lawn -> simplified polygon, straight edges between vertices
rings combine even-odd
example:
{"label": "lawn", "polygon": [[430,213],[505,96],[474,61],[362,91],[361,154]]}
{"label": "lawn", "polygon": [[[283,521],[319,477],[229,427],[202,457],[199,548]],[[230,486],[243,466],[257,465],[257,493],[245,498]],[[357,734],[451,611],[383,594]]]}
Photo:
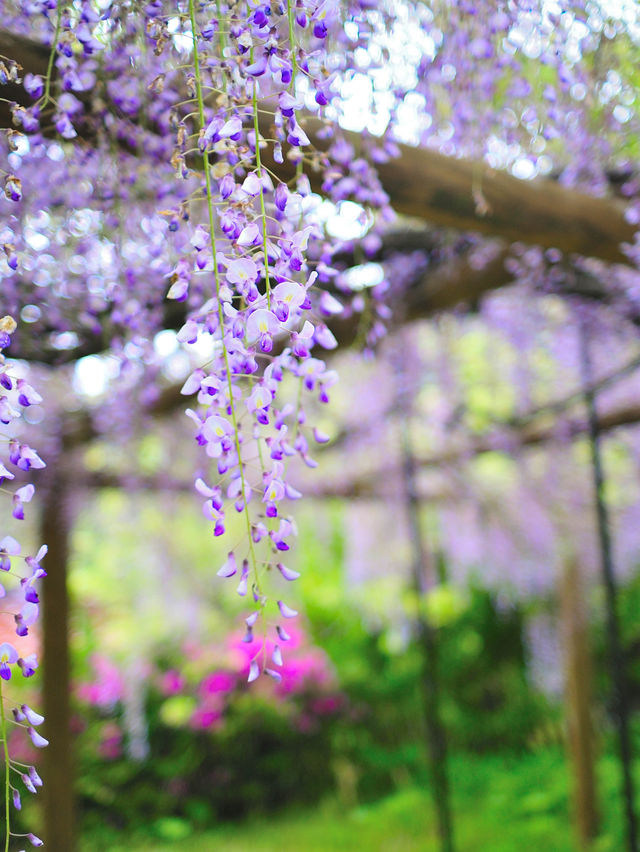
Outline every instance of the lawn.
{"label": "lawn", "polygon": [[[209,852],[355,852],[359,850],[379,850],[383,852],[437,852],[438,846],[429,791],[407,786],[381,801],[346,810],[334,800],[325,802],[315,809],[281,814],[269,819],[263,817],[240,824],[226,824],[204,833],[193,833],[187,823],[171,819],[158,821],[137,837],[85,837],[83,852]],[[548,850],[552,852],[575,852],[569,821],[568,782],[566,767],[561,749],[549,747],[532,754],[475,756],[456,756],[450,763],[458,852],[516,852],[520,850]],[[613,757],[603,756],[599,763],[599,782],[602,800],[603,832],[594,847],[594,852],[613,852],[623,847],[617,796],[617,770]]]}

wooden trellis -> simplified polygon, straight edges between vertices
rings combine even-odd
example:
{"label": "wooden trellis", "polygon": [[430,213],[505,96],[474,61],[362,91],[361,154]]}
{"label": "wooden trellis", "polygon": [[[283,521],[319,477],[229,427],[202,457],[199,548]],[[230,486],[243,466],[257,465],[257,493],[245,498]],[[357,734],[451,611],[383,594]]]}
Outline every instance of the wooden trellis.
{"label": "wooden trellis", "polygon": [[[635,229],[624,217],[624,206],[617,198],[597,198],[564,187],[552,180],[523,181],[479,163],[445,156],[434,151],[400,146],[400,157],[377,166],[378,175],[394,209],[401,215],[416,218],[433,226],[479,233],[497,240],[495,257],[481,269],[477,269],[467,253],[444,265],[429,269],[410,286],[402,312],[407,319],[429,316],[464,303],[474,303],[489,291],[509,284],[513,280],[505,265],[511,241],[561,250],[568,258],[574,253],[610,263],[631,265],[623,246],[633,242]],[[49,579],[44,592],[45,615],[43,640],[49,660],[55,656],[55,668],[45,661],[45,713],[58,732],[50,748],[46,790],[47,840],[52,852],[73,852],[74,836],[68,736],[58,733],[69,730],[68,601],[65,593],[69,528],[63,501],[49,485],[42,522],[42,535],[49,543]],[[0,53],[20,63],[25,73],[46,74],[50,49],[27,38],[0,30]],[[86,412],[72,415],[61,428],[62,445],[69,451],[96,436],[90,415]],[[600,415],[598,431],[640,421],[640,406],[632,405]],[[520,444],[535,444],[553,437],[553,427],[536,421],[520,428]],[[158,416],[174,410],[182,399],[176,388],[169,388],[149,412]],[[45,363],[59,363],[69,356],[51,350],[26,351],[14,353]],[[104,350],[105,341],[98,336],[83,340],[77,351],[70,353],[71,359]],[[331,325],[342,345],[353,341],[355,322],[336,320]],[[96,122],[89,111],[85,121],[78,129],[83,143],[92,144],[96,136]],[[5,85],[2,96],[24,106],[30,106],[20,85]],[[593,416],[571,420],[570,434],[594,433]],[[7,102],[0,103],[0,127],[12,127],[12,116]],[[183,321],[182,307],[171,306],[167,326],[176,326]],[[309,115],[305,125],[308,134],[316,143],[320,122]],[[489,437],[476,439],[472,454],[494,449]],[[289,163],[275,164],[265,157],[265,163],[287,180]],[[312,188],[320,190],[320,172],[309,171]],[[361,138],[356,134],[345,134],[356,150],[361,149]],[[419,459],[420,464],[451,463],[457,459]],[[351,487],[367,490],[371,484],[364,482]],[[72,490],[73,482],[66,476],[64,489]]]}

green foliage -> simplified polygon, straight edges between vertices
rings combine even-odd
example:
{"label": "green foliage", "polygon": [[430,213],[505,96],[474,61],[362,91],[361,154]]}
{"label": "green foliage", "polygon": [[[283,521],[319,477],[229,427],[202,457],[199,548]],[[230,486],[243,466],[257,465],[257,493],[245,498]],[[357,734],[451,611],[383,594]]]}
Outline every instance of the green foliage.
{"label": "green foliage", "polygon": [[[640,622],[637,615],[640,610],[640,573],[631,578],[619,588],[617,612],[619,617],[626,662],[626,672],[629,679],[629,697],[633,707],[637,708],[640,703]],[[610,712],[611,672],[605,617],[591,618],[592,628],[591,635],[596,664],[595,691],[599,704]],[[605,597],[603,588],[597,588],[592,595],[591,606],[595,612],[605,613]],[[608,728],[612,727],[610,717],[608,714],[604,721]]]}
{"label": "green foliage", "polygon": [[[391,624],[372,629],[355,608],[340,606],[336,597],[322,591],[335,583],[330,560],[316,556],[326,572],[307,608],[311,630],[333,660],[342,695],[342,709],[327,718],[304,714],[305,695],[300,697],[301,713],[252,691],[240,691],[231,704],[222,726],[202,732],[188,726],[196,702],[187,693],[166,697],[152,691],[147,696],[146,718],[151,756],[141,764],[121,756],[110,761],[100,757],[105,727],[113,722],[94,713],[80,741],[82,813],[88,829],[104,823],[122,831],[143,819],[153,832],[181,831],[183,822],[196,828],[220,819],[243,818],[294,804],[315,801],[336,788],[345,804],[371,802],[413,780],[427,779],[422,683],[424,662],[420,648],[407,634],[400,643]],[[426,612],[439,618],[438,639],[443,719],[451,746],[468,750],[523,749],[549,710],[526,682],[522,640],[522,616],[515,611],[498,612],[490,595],[477,587],[463,597],[445,585],[427,601]],[[341,540],[334,530],[327,545],[336,558],[340,555]]]}
{"label": "green foliage", "polygon": [[278,705],[250,694],[241,695],[233,704],[225,724],[216,730],[197,731],[182,725],[185,695],[167,698],[152,693],[147,706],[150,757],[139,762],[121,755],[108,761],[100,757],[101,728],[106,723],[98,717],[91,718],[80,743],[79,755],[80,769],[78,787],[83,825],[88,832],[97,831],[99,826],[110,826],[115,831],[132,829],[142,823],[158,836],[175,838],[188,827],[203,827],[216,821],[242,818],[270,812],[284,804],[307,803],[318,799],[331,789],[333,778],[328,726],[316,717],[311,730],[302,730],[286,717]]}
{"label": "green foliage", "polygon": [[[162,842],[141,834],[120,836],[98,832],[86,836],[82,852],[182,852],[195,849],[205,852],[321,852],[355,852],[362,849],[379,852],[436,852],[439,848],[428,784],[420,787],[406,786],[380,801],[347,809],[339,802],[328,799],[311,809],[268,818],[251,819],[241,825],[221,825],[205,833],[190,836],[185,840],[167,838]],[[457,852],[519,852],[523,849],[548,849],[554,852],[575,852],[570,823],[569,780],[563,751],[556,746],[530,753],[513,754],[454,755],[450,762]],[[604,754],[598,765],[603,822],[601,833],[594,846],[594,852],[616,852],[623,847],[622,824],[618,798],[619,772],[614,754]]]}
{"label": "green foliage", "polygon": [[[80,796],[83,825],[94,850],[114,850],[137,829],[147,838],[139,850],[266,850],[437,849],[430,801],[423,700],[424,656],[410,626],[419,611],[435,629],[441,685],[441,715],[448,738],[460,850],[511,852],[524,846],[571,851],[566,761],[558,745],[563,735],[560,711],[535,691],[528,679],[523,639],[525,613],[514,606],[501,607],[479,581],[464,591],[447,584],[445,564],[440,566],[441,584],[418,605],[403,576],[388,570],[383,580],[350,587],[345,580],[342,504],[336,501],[321,519],[300,517],[301,545],[298,566],[304,573],[296,588],[307,616],[306,630],[331,658],[340,697],[338,710],[324,717],[307,712],[311,694],[282,705],[260,690],[238,687],[222,724],[198,731],[190,725],[195,705],[189,691],[163,696],[148,679],[145,714],[151,752],[145,761],[104,757],[104,744],[114,723],[122,727],[122,708],[89,715],[79,740]],[[131,576],[138,564],[134,538],[123,536],[115,554],[96,548],[91,525],[108,527],[110,515],[122,513],[122,502],[109,494],[102,500],[100,517],[80,527],[82,566],[75,569],[74,588],[79,600],[98,601],[115,564],[144,596],[146,578]],[[110,581],[107,605],[90,617],[79,607],[76,624],[82,631],[76,642],[76,670],[82,678],[89,668],[88,656],[99,649],[131,649],[131,634],[139,630],[138,614],[122,615],[115,629],[108,607],[124,608],[122,588]],[[597,852],[613,852],[620,847],[619,768],[613,757],[605,753],[599,765],[599,785],[608,804]],[[174,577],[184,556],[195,566],[191,581],[208,611],[212,591],[200,580],[210,573],[210,555],[203,559],[198,533],[186,514],[179,538],[171,543]],[[601,714],[608,750],[613,751],[606,699],[609,687],[602,626],[602,601],[598,592],[591,601]],[[623,588],[620,607],[631,672],[638,673],[640,578]],[[149,633],[141,642],[148,660],[162,672],[175,667],[179,645],[162,632],[162,616],[149,610]],[[220,594],[207,627],[222,635],[232,623],[235,601]],[[212,666],[212,654],[206,651],[186,659],[180,674],[196,683]],[[166,545],[152,504],[139,523]],[[276,819],[278,810],[325,801],[318,809]],[[506,472],[497,455],[486,462],[497,481]],[[215,823],[223,826],[212,834],[202,834]]]}
{"label": "green foliage", "polygon": [[[411,638],[410,623],[416,612],[415,599],[410,594],[400,626],[390,616],[386,621],[369,617],[373,584],[367,583],[366,604],[356,590],[344,587],[341,568],[342,556],[341,519],[337,503],[333,511],[329,530],[321,541],[311,526],[303,528],[304,603],[313,636],[332,658],[341,688],[348,700],[348,711],[335,720],[331,730],[334,754],[356,779],[357,794],[364,802],[376,799],[410,779],[424,779],[427,768],[422,684],[425,661],[419,645]],[[557,714],[528,682],[523,642],[523,614],[516,609],[498,610],[493,596],[478,585],[464,593],[445,583],[428,594],[421,609],[436,629],[441,685],[441,713],[451,747],[477,751],[527,748],[537,729],[548,719],[556,720]],[[405,598],[403,579],[395,577],[385,579],[382,601],[376,612],[389,610],[392,598]],[[389,585],[395,579],[395,592]]]}

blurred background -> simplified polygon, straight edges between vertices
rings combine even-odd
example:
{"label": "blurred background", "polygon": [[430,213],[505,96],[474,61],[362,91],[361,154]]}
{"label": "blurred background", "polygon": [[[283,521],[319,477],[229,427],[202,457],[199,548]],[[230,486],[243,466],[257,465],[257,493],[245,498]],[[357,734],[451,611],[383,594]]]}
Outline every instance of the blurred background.
{"label": "blurred background", "polygon": [[[24,522],[2,504],[1,530],[20,533],[24,554],[48,543],[42,623],[18,640],[9,607],[0,614],[1,639],[43,655],[43,676],[16,684],[16,696],[44,710],[49,748],[36,752],[18,731],[9,743],[12,756],[42,769],[43,797],[24,796],[15,831],[42,830],[56,852],[122,852],[342,852],[402,852],[636,851],[640,730],[640,361],[638,4],[631,2],[360,2],[343,25],[337,3],[297,5],[327,16],[330,76],[318,101],[306,75],[294,85],[308,112],[328,99],[329,134],[303,119],[310,135],[332,158],[324,175],[271,165],[298,193],[285,216],[314,226],[308,264],[318,271],[315,354],[340,375],[328,405],[304,402],[315,469],[292,461],[290,479],[305,497],[294,509],[298,541],[284,561],[301,579],[269,578],[269,595],[296,608],[279,682],[246,679],[261,638],[246,636],[246,602],[216,573],[245,531],[238,515],[220,544],[192,484],[211,473],[185,412],[184,382],[216,352],[211,336],[188,330],[206,290],[198,284],[185,302],[164,299],[180,265],[193,271],[193,225],[202,219],[200,174],[184,151],[191,86],[190,23],[170,5],[166,32],[125,3],[95,25],[108,59],[93,58],[91,39],[50,52],[52,4],[5,3],[0,48],[8,54],[0,111],[3,153],[23,184],[5,178],[0,266],[2,309],[20,322],[7,354],[13,376],[28,379],[46,400],[27,409],[18,437],[35,445],[47,464]],[[17,66],[46,77],[54,60],[62,138],[28,131],[36,99],[16,83]],[[70,3],[68,43],[80,9],[111,4]],[[16,142],[12,98],[26,130]],[[35,29],[23,12],[27,5],[42,11]],[[231,149],[229,176],[246,177]],[[319,50],[309,25],[299,45]],[[288,375],[282,398],[297,399]],[[225,169],[226,138],[215,157]]]}
{"label": "blurred background", "polygon": [[[624,821],[599,540],[579,343],[586,327],[599,403],[608,412],[626,410],[639,391],[633,335],[621,334],[619,325],[548,295],[520,322],[500,323],[513,293],[489,297],[482,313],[408,325],[389,335],[373,362],[348,353],[333,358],[342,378],[322,421],[332,439],[316,451],[319,470],[296,470],[296,483],[313,498],[297,512],[299,543],[286,564],[302,574],[286,597],[302,614],[293,624],[280,682],[245,683],[255,643],[244,643],[244,606],[231,584],[213,576],[226,557],[191,493],[191,472],[200,462],[172,450],[188,428],[181,413],[164,418],[151,429],[94,439],[76,451],[78,470],[69,470],[55,504],[66,506],[70,611],[73,779],[82,849],[217,849],[440,849],[443,813],[461,850],[580,849],[598,831],[598,850],[619,850],[624,844]],[[638,490],[640,434],[634,425],[609,425],[604,416],[599,440],[606,471],[604,487],[619,590],[618,608],[630,714],[637,706],[640,687],[640,505]],[[85,406],[101,405],[100,360],[75,366],[76,391]],[[177,371],[182,349],[163,332],[157,343],[167,371]],[[41,759],[19,736],[11,746],[25,763]],[[19,815],[33,825],[35,800]],[[29,528],[34,549],[40,532]]]}

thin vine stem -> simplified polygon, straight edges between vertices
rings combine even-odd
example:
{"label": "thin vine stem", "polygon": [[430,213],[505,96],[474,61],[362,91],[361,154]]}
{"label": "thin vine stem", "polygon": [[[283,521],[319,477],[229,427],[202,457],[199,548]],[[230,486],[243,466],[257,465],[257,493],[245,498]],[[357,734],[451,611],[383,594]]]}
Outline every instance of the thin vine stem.
{"label": "thin vine stem", "polygon": [[292,93],[295,91],[295,84],[296,74],[298,69],[295,51],[294,22],[294,12],[291,0],[287,0],[288,29],[289,33],[290,51],[292,66],[292,77],[289,88]]}
{"label": "thin vine stem", "polygon": [[11,768],[8,747],[5,710],[4,707],[4,700],[2,692],[2,679],[0,679],[0,720],[5,768],[5,837],[4,852],[8,852],[9,848],[10,832],[10,766]]}
{"label": "thin vine stem", "polygon": [[269,270],[268,251],[267,230],[266,213],[264,197],[264,189],[262,183],[263,176],[260,149],[260,140],[257,89],[258,85],[254,80],[252,102],[253,100],[253,112],[255,139],[255,148],[257,172],[260,183],[260,191],[259,195],[262,224],[265,282],[268,309],[271,310],[271,300]]}
{"label": "thin vine stem", "polygon": [[45,90],[43,96],[42,108],[46,107],[50,100],[50,91],[52,79],[53,66],[56,53],[56,48],[61,28],[63,8],[63,3],[59,0],[56,19],[56,24],[49,58],[45,83]]}

